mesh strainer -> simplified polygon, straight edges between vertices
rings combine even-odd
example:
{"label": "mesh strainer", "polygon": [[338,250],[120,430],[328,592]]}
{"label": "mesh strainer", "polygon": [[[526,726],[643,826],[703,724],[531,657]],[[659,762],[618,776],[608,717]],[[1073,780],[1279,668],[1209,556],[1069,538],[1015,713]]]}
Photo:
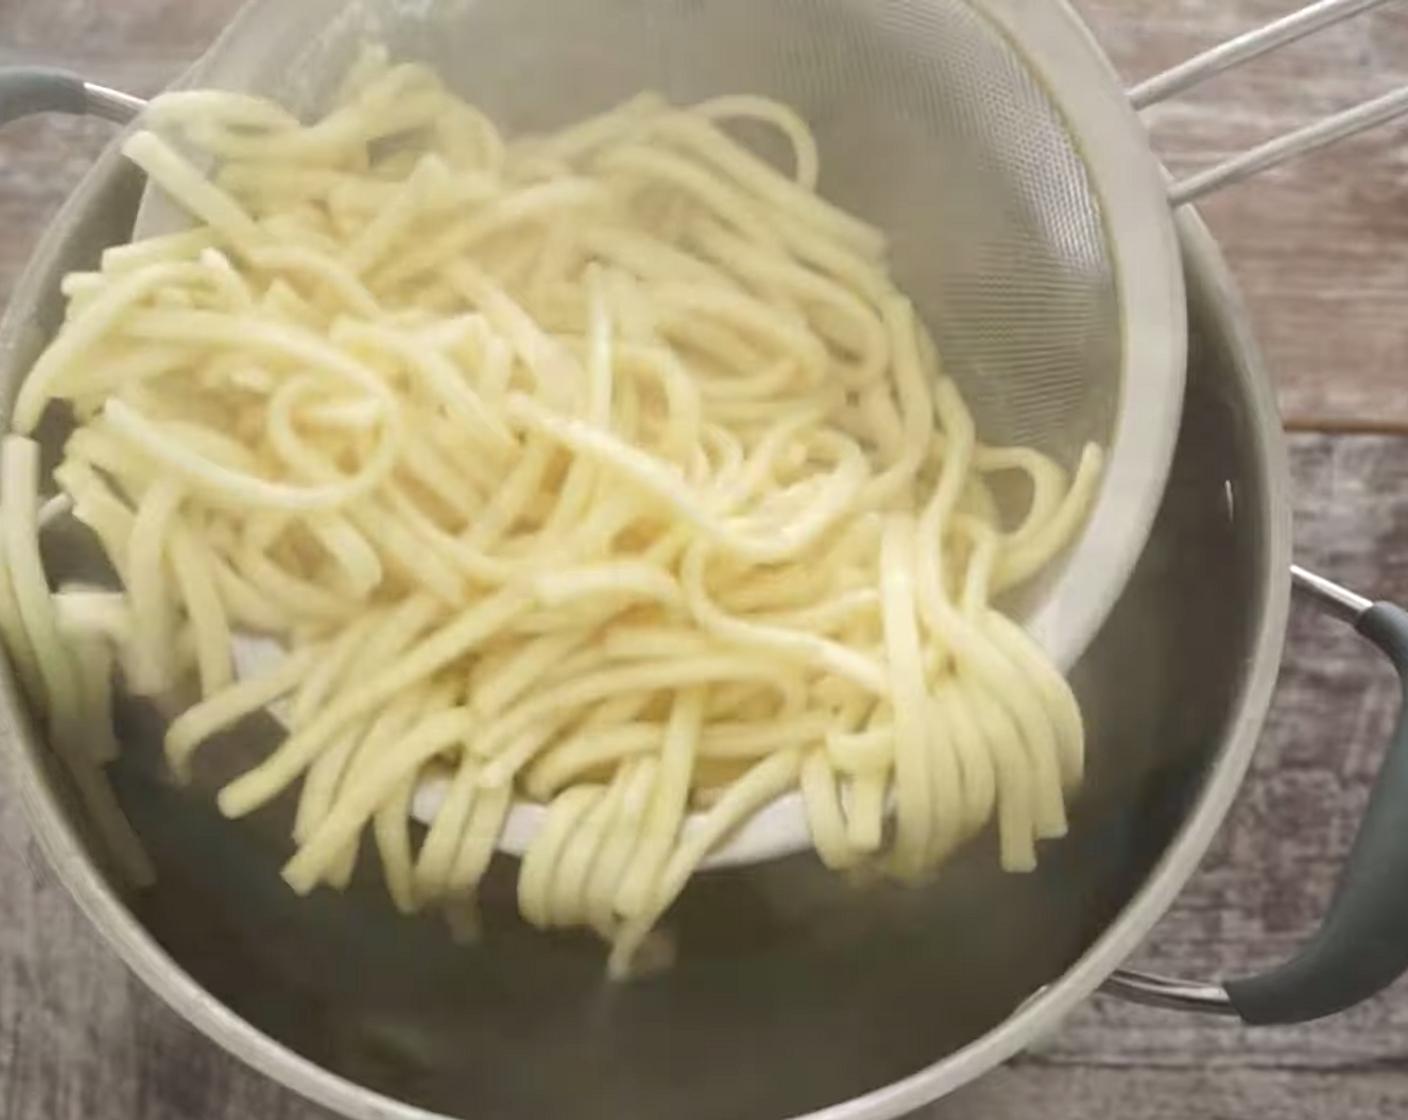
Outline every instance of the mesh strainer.
{"label": "mesh strainer", "polygon": [[[381,40],[397,58],[425,61],[510,134],[559,128],[651,88],[682,104],[731,91],[766,94],[796,106],[816,132],[823,159],[822,193],[887,231],[895,275],[936,335],[946,366],[969,401],[985,441],[1032,445],[1069,466],[1090,439],[1108,448],[1108,470],[1082,539],[1013,609],[1060,666],[1072,666],[1124,588],[1158,508],[1180,421],[1186,344],[1182,271],[1167,182],[1126,93],[1076,14],[1060,0],[300,0],[254,0],[188,80],[270,95],[303,112],[319,110],[364,40]],[[1326,0],[1139,87],[1141,105],[1382,0]],[[1175,204],[1408,109],[1408,96],[1400,92],[1255,150],[1173,189]],[[766,811],[715,863],[753,859],[806,845],[806,825],[795,797]],[[505,846],[515,848],[533,829],[526,817],[511,824]],[[148,233],[164,219],[155,197],[140,220]],[[417,814],[434,815],[434,793],[421,797]]]}

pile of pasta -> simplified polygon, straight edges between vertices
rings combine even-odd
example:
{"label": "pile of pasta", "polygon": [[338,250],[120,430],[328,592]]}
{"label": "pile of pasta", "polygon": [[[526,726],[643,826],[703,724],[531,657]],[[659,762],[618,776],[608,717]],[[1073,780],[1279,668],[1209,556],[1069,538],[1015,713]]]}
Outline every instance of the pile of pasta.
{"label": "pile of pasta", "polygon": [[[185,776],[203,744],[255,711],[274,708],[289,734],[218,795],[222,812],[239,818],[299,789],[288,882],[296,892],[346,885],[369,835],[397,907],[467,914],[515,803],[547,806],[518,872],[520,912],[537,927],[589,927],[611,943],[611,971],[622,975],[698,866],[765,805],[799,794],[817,853],[828,864],[919,880],[995,818],[1005,868],[1031,869],[1037,840],[1060,836],[1083,763],[1082,717],[1064,678],[994,599],[1037,573],[1077,535],[1098,483],[1101,453],[1090,447],[1072,475],[1032,449],[985,447],[923,324],[886,273],[882,235],[819,197],[817,145],[792,109],[755,96],[729,96],[681,109],[649,94],[553,135],[506,139],[427,70],[370,50],[347,76],[331,112],[307,126],[274,103],[225,92],[173,92],[156,100],[124,151],[190,218],[189,227],[108,250],[99,270],[67,278],[68,319],[21,386],[4,455],[4,564],[0,624],[19,674],[77,773],[117,750],[105,722],[113,672],[129,691],[178,705],[165,740],[171,770]],[[98,537],[121,588],[49,587],[38,556],[41,522],[67,511]],[[45,506],[33,432],[54,405],[69,419],[54,503]],[[793,147],[794,166],[780,172],[726,130],[739,119],[772,127]],[[248,634],[273,638],[285,655],[264,671],[241,677],[232,651]],[[1009,473],[1026,476],[1030,500],[1020,517],[1002,516],[992,484]],[[426,830],[411,819],[417,790],[436,781],[444,795]]]}

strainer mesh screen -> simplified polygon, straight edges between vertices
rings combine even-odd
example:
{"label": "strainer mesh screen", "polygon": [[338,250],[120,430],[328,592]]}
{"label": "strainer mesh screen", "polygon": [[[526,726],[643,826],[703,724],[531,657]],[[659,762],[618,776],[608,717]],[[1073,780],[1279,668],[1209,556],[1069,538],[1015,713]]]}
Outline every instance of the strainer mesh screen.
{"label": "strainer mesh screen", "polygon": [[1058,111],[1024,62],[990,22],[962,0],[353,0],[295,62],[269,60],[267,91],[305,110],[317,109],[362,41],[379,38],[400,58],[427,61],[463,96],[482,107],[509,133],[562,127],[649,88],[682,103],[736,91],[770,95],[794,105],[814,128],[822,152],[822,193],[888,232],[896,277],[936,336],[947,368],[965,393],[986,441],[1030,444],[1070,465],[1087,439],[1108,443],[1119,404],[1122,365],[1120,311],[1102,215],[1084,163]]}

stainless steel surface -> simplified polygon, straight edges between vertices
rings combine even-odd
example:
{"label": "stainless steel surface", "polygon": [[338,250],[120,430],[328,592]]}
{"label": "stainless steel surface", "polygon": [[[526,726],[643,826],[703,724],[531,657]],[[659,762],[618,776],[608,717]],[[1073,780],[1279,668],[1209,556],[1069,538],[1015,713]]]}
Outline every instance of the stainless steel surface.
{"label": "stainless steel surface", "polygon": [[1189,60],[1140,83],[1130,90],[1129,97],[1135,108],[1142,109],[1187,91],[1215,76],[1333,25],[1382,5],[1389,0],[1319,0],[1278,20],[1227,41]]}
{"label": "stainless steel surface", "polygon": [[[4,698],[22,722],[15,780],[42,844],[67,885],[121,955],[181,1013],[233,1052],[310,1097],[359,1120],[492,1115],[767,1120],[821,1110],[852,1120],[893,1117],[960,1086],[1021,1049],[1100,985],[1147,934],[1195,866],[1230,803],[1256,742],[1284,635],[1289,563],[1281,439],[1267,385],[1224,269],[1195,220],[1182,221],[1191,279],[1191,372],[1186,420],[1166,501],[1130,590],[1074,675],[1091,727],[1090,781],[1075,809],[1072,836],[1048,847],[1038,875],[1003,877],[985,840],[923,890],[849,889],[807,857],[705,877],[692,888],[675,918],[682,955],[677,969],[627,989],[604,988],[594,946],[544,938],[519,927],[507,882],[490,882],[483,943],[470,949],[450,945],[436,920],[402,920],[363,879],[348,895],[294,899],[276,875],[285,851],[286,807],[241,824],[224,821],[208,801],[151,778],[158,731],[141,709],[124,710],[119,792],[158,862],[162,882],[151,894],[121,900],[89,856],[61,775],[23,717],[8,679]],[[0,377],[7,395],[60,317],[59,279],[128,234],[140,191],[139,178],[109,155],[62,214],[21,286],[0,340]]]}
{"label": "stainless steel surface", "polygon": [[1373,606],[1372,601],[1316,573],[1299,566],[1292,566],[1292,575],[1296,588],[1311,598],[1329,614],[1353,625]]}
{"label": "stainless steel surface", "polygon": [[1102,987],[1102,992],[1131,1002],[1173,1011],[1181,1011],[1234,1016],[1236,1013],[1225,990],[1216,984],[1194,983],[1137,971],[1121,970],[1111,977]]}
{"label": "stainless steel surface", "polygon": [[138,116],[145,107],[146,102],[139,98],[118,90],[87,82],[85,88],[87,99],[87,110],[90,115],[119,124],[127,124]]}

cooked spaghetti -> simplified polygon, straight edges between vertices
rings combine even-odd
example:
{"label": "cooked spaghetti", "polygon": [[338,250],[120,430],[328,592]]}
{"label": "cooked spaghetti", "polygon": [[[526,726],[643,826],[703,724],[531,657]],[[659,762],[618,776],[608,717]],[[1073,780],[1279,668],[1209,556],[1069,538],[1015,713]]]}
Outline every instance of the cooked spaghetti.
{"label": "cooked spaghetti", "polygon": [[[838,870],[868,863],[907,881],[921,878],[995,818],[1005,868],[1034,867],[1036,840],[1061,835],[1083,762],[1082,718],[1065,680],[994,598],[1038,573],[1078,532],[1099,476],[1101,452],[1089,447],[1073,477],[1034,450],[984,447],[929,335],[886,272],[882,235],[817,195],[818,150],[805,124],[787,107],[753,96],[726,97],[680,110],[648,94],[555,135],[508,140],[427,70],[370,53],[349,75],[332,112],[312,125],[246,95],[189,91],[160,97],[124,150],[192,218],[192,228],[109,250],[99,271],[68,278],[69,318],[21,387],[6,445],[0,629],[27,690],[86,789],[115,748],[104,724],[112,670],[142,696],[200,696],[170,723],[166,755],[178,776],[212,735],[274,705],[290,734],[218,797],[226,815],[250,815],[296,784],[301,796],[286,881],[298,892],[347,884],[364,835],[373,838],[392,898],[405,911],[438,904],[464,917],[515,800],[549,807],[518,873],[521,914],[538,927],[590,927],[612,943],[612,971],[622,973],[700,863],[764,805],[800,791],[819,857]],[[74,419],[54,481],[112,560],[124,590],[50,589],[40,565],[36,425],[56,403]],[[739,117],[774,126],[796,153],[791,175],[775,170],[725,131]],[[266,673],[239,680],[231,652],[241,633],[274,636],[287,655]],[[1030,506],[1004,518],[991,483],[1011,472],[1029,476]],[[410,820],[416,788],[435,779],[446,795],[427,832]],[[114,805],[91,795],[129,866],[141,856]]]}

